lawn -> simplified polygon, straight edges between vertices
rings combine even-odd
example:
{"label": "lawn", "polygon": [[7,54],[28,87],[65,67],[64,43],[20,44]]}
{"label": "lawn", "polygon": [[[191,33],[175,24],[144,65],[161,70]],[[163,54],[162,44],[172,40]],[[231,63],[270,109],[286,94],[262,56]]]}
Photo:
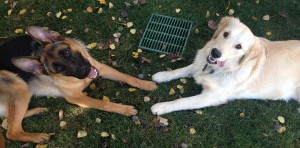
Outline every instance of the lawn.
{"label": "lawn", "polygon": [[[96,47],[89,50],[93,57],[102,62],[114,67],[118,70],[136,77],[143,75],[143,79],[151,80],[151,75],[161,70],[174,69],[188,65],[192,62],[197,50],[203,47],[206,42],[211,38],[214,31],[208,27],[208,21],[213,20],[217,22],[224,16],[228,16],[230,8],[234,10],[233,15],[249,26],[255,35],[265,37],[271,40],[277,40],[300,39],[300,0],[241,0],[237,1],[227,0],[149,0],[144,4],[140,3],[134,4],[133,0],[107,0],[105,5],[96,0],[26,0],[6,0],[0,2],[0,43],[25,33],[14,33],[18,29],[25,30],[27,26],[42,26],[59,32],[63,35],[82,40],[85,44],[98,43],[108,43],[113,37],[113,33],[121,32],[120,40],[115,49],[100,49]],[[200,115],[194,111],[181,111],[168,114],[161,117],[168,119],[169,125],[163,128],[155,125],[152,120],[157,117],[151,114],[150,107],[155,103],[198,94],[201,90],[201,86],[196,85],[193,79],[187,77],[187,83],[183,84],[179,79],[168,83],[159,84],[157,91],[149,92],[141,90],[129,91],[130,86],[99,78],[94,81],[96,88],[88,88],[84,91],[90,96],[100,99],[106,96],[113,102],[134,105],[139,111],[138,115],[141,125],[137,125],[131,121],[131,118],[111,113],[90,109],[82,108],[69,104],[63,98],[33,98],[30,107],[49,107],[49,113],[24,119],[23,126],[26,131],[54,133],[46,147],[141,147],[179,147],[183,145],[190,147],[271,147],[300,147],[300,116],[297,110],[299,106],[296,102],[244,100],[234,101],[224,105],[202,109]],[[144,52],[139,55],[151,60],[151,62],[141,64],[141,60],[132,57],[132,52],[136,52],[143,32],[152,13],[156,13],[193,21],[193,28],[182,60],[174,62],[167,58],[160,58],[158,53]],[[278,116],[282,116],[286,119],[282,126],[286,127],[286,131],[280,134],[276,131],[275,126]],[[182,95],[178,91],[173,95],[169,95],[169,90],[177,85],[183,85],[185,91]],[[7,148],[20,147],[26,143],[7,141]],[[77,138],[77,133],[81,130],[87,131],[87,137]],[[58,114],[59,110],[64,110],[63,118],[60,120]],[[60,125],[61,120],[67,123],[66,127],[62,129]],[[102,132],[108,132],[110,137],[101,137]],[[129,28],[125,26],[126,22],[132,22],[133,26]],[[28,143],[25,147],[36,147],[35,143]],[[196,129],[196,134],[190,134],[190,128]],[[264,15],[269,15],[269,20],[263,20]],[[130,33],[130,29],[137,29],[135,34]],[[101,118],[100,124],[95,122],[96,118]],[[149,102],[144,101],[145,96],[150,98]],[[180,13],[176,13],[175,9],[180,9]],[[69,35],[65,32],[72,30]],[[108,2],[114,5],[109,7]],[[130,3],[127,7],[124,2]],[[102,13],[97,12],[102,8]],[[12,10],[9,16],[8,10]],[[89,6],[93,11],[88,10]],[[58,19],[59,11],[61,15]],[[7,130],[3,130],[4,135]]]}

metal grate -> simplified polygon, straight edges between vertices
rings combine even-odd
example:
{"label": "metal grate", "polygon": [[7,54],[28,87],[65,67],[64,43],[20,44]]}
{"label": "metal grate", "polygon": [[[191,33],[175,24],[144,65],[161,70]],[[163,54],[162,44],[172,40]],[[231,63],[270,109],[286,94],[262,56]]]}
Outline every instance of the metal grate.
{"label": "metal grate", "polygon": [[192,21],[182,20],[175,18],[167,16],[156,14],[152,14],[149,23],[148,23],[144,33],[143,34],[142,38],[139,44],[139,48],[146,50],[162,53],[167,54],[171,53],[180,55],[184,52],[192,26]]}

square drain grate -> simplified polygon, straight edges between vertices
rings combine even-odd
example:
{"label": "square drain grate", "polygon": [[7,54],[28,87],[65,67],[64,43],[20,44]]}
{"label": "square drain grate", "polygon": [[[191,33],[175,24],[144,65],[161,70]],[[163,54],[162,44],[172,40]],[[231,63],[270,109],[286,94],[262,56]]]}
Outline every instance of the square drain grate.
{"label": "square drain grate", "polygon": [[152,14],[149,22],[144,32],[141,40],[139,44],[139,48],[141,48],[145,50],[157,52],[167,54],[171,53],[179,55],[182,55],[185,49],[192,26],[192,21],[182,20],[175,18],[167,16],[156,14]]}

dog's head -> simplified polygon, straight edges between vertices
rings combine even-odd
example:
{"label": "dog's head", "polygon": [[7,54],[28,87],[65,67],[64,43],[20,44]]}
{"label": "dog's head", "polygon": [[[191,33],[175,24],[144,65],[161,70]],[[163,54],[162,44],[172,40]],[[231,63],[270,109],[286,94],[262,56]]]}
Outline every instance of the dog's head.
{"label": "dog's head", "polygon": [[245,24],[241,23],[239,19],[231,17],[223,17],[218,25],[218,29],[215,32],[212,38],[208,43],[205,48],[208,50],[207,62],[217,69],[220,69],[228,67],[233,64],[231,62],[238,63],[253,46],[255,41],[255,37],[251,31]]}
{"label": "dog's head", "polygon": [[48,30],[44,28],[40,27],[29,27],[27,30],[28,34],[34,38],[38,42],[41,44],[41,49],[39,49],[39,57],[19,57],[12,59],[13,64],[24,71],[34,73],[35,75],[39,75],[43,74],[48,75],[55,75],[70,76],[75,77],[79,79],[90,78],[92,79],[98,77],[98,72],[91,64],[88,59],[90,57],[86,54],[86,50],[84,45],[78,41],[68,38],[63,37],[57,32]]}

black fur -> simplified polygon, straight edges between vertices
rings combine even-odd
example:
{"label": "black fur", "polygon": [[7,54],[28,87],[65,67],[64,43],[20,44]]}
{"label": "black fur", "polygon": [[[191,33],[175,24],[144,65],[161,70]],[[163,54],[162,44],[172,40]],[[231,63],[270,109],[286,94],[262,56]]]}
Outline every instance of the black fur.
{"label": "black fur", "polygon": [[15,57],[26,56],[30,56],[34,53],[38,53],[35,51],[39,50],[39,43],[38,43],[32,39],[32,37],[25,35],[26,36],[21,36],[10,40],[4,43],[0,46],[0,70],[7,70],[16,74],[20,77],[27,82],[33,78],[35,76],[31,73],[27,72],[25,72],[22,70],[13,65],[11,59]]}

